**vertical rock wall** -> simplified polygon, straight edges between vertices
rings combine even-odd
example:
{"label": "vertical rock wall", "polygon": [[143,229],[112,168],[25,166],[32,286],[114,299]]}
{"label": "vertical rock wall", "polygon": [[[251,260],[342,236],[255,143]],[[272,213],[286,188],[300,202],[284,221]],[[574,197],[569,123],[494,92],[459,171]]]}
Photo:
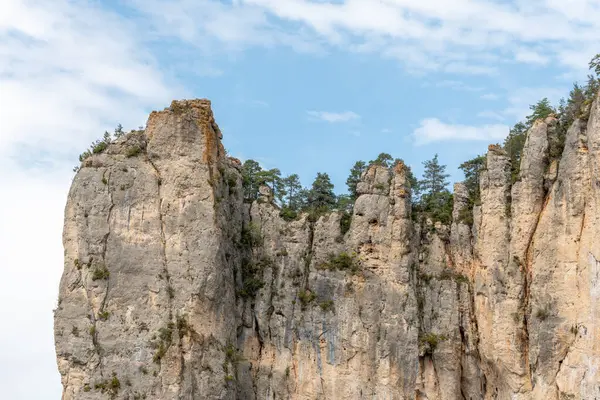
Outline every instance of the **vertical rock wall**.
{"label": "vertical rock wall", "polygon": [[66,399],[469,399],[600,399],[598,305],[600,266],[600,104],[593,103],[588,121],[578,120],[569,128],[560,160],[552,156],[559,137],[555,118],[537,121],[528,133],[518,176],[512,178],[509,158],[499,146],[490,146],[480,180],[481,201],[469,216],[469,192],[464,184],[455,184],[452,226],[429,222],[417,223],[411,212],[411,195],[403,163],[390,169],[374,165],[363,174],[349,229],[340,211],[317,217],[305,214],[292,221],[284,220],[267,187],[253,204],[243,202],[239,161],[226,157],[208,100],[173,102],[170,108],[151,114],[145,131],[131,133],[84,161],[73,182],[65,212],[65,266],[55,318],[56,351]]}

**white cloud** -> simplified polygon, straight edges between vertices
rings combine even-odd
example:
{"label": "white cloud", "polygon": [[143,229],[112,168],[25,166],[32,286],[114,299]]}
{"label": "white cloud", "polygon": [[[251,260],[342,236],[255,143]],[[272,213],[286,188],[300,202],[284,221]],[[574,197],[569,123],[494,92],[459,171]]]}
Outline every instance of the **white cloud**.
{"label": "white cloud", "polygon": [[568,68],[581,68],[600,46],[600,40],[596,34],[600,26],[600,11],[596,0],[575,0],[567,2],[556,0],[501,2],[493,0],[457,0],[452,2],[440,0],[383,0],[376,2],[369,0],[334,0],[326,1],[300,0],[236,0],[230,6],[218,1],[202,0],[131,0],[141,11],[150,15],[160,33],[176,36],[201,48],[219,49],[209,39],[214,39],[227,50],[254,45],[271,47],[277,45],[290,46],[300,51],[317,51],[333,47],[355,52],[374,53],[398,60],[411,72],[420,74],[435,71],[457,74],[491,75],[499,73],[498,60],[502,60],[502,54],[513,54],[514,59],[519,63],[545,65],[551,58]]}
{"label": "white cloud", "polygon": [[499,124],[491,125],[471,126],[456,124],[447,124],[442,122],[436,118],[429,118],[421,121],[420,126],[413,131],[412,136],[416,145],[422,145],[435,142],[450,141],[497,141],[505,138],[509,130],[508,126]]}
{"label": "white cloud", "polygon": [[347,122],[361,118],[359,115],[351,111],[337,112],[315,111],[307,111],[307,114],[312,118],[332,123],[336,123]]}
{"label": "white cloud", "polygon": [[455,80],[441,80],[433,83],[427,82],[423,84],[423,87],[429,87],[448,88],[459,91],[476,92],[484,90],[482,87],[473,86],[469,85],[464,82]]}
{"label": "white cloud", "polygon": [[497,112],[487,110],[489,111],[483,111],[478,113],[477,116],[481,118],[490,119],[501,121],[505,120],[505,116]]}
{"label": "white cloud", "polygon": [[545,65],[548,64],[549,60],[548,58],[534,51],[526,50],[520,50],[515,53],[515,60],[521,62],[531,64]]}
{"label": "white cloud", "polygon": [[568,92],[568,89],[564,88],[538,87],[537,88],[523,87],[509,92],[511,93],[508,97],[509,106],[502,110],[502,114],[515,120],[515,122],[522,120],[531,113],[530,106],[536,103],[540,100],[547,97],[553,105],[557,104],[561,96]]}
{"label": "white cloud", "polygon": [[484,100],[489,100],[491,101],[496,100],[500,97],[499,96],[493,93],[486,93],[480,96],[480,98]]}
{"label": "white cloud", "polygon": [[0,263],[4,275],[0,283],[0,316],[3,328],[0,332],[0,382],[2,386],[2,399],[59,399],[62,391],[54,353],[52,309],[56,303],[59,280],[63,269],[61,236],[64,205],[77,155],[94,139],[120,122],[128,129],[143,125],[149,110],[167,104],[181,90],[160,73],[153,59],[136,38],[140,37],[133,22],[92,5],[98,3],[57,0],[50,2],[6,0],[0,2],[0,182],[5,194],[0,199]]}

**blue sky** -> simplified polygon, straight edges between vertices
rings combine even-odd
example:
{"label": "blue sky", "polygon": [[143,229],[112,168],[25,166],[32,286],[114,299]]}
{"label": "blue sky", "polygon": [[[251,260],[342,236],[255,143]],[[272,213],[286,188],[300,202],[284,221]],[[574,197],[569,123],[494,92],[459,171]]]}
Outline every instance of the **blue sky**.
{"label": "blue sky", "polygon": [[588,61],[600,50],[600,0],[416,0],[107,0],[5,0],[0,3],[0,185],[0,263],[4,273],[0,285],[0,317],[3,322],[0,339],[3,351],[0,355],[0,380],[3,398],[59,398],[60,387],[53,351],[52,318],[62,266],[62,215],[77,156],[89,143],[120,123],[128,130],[143,125],[150,110],[166,108],[174,98],[210,98],[229,153],[242,159],[255,158],[267,168],[279,167],[284,173],[298,173],[307,186],[319,170],[330,174],[338,192],[343,192],[348,171],[356,159],[368,161],[382,151],[404,159],[419,175],[422,162],[437,153],[455,182],[463,178],[457,167],[461,162],[485,151],[489,143],[501,142],[511,126],[527,114],[529,105],[546,96],[554,102],[567,95],[573,81],[586,79]]}

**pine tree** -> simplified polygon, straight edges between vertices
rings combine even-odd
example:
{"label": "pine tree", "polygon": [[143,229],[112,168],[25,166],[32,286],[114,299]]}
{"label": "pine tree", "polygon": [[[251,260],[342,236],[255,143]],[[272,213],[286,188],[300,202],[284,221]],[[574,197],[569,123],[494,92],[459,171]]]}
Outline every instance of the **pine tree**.
{"label": "pine tree", "polygon": [[480,198],[479,178],[481,170],[485,167],[486,157],[480,155],[470,160],[463,162],[459,167],[463,172],[465,176],[465,180],[464,183],[469,193],[469,198],[470,206],[479,202]]}
{"label": "pine tree", "polygon": [[424,168],[424,174],[423,178],[419,183],[419,185],[424,194],[430,196],[434,196],[442,192],[448,184],[447,178],[451,175],[445,173],[446,167],[447,166],[439,164],[438,155],[436,153],[433,159],[423,162]]}
{"label": "pine tree", "polygon": [[423,162],[424,167],[424,172],[423,179],[418,182],[418,186],[423,193],[419,201],[416,205],[416,209],[424,212],[434,221],[439,221],[448,225],[451,221],[452,213],[453,197],[446,187],[450,183],[446,180],[450,175],[445,173],[446,166],[439,163],[438,154],[435,154],[433,159]]}
{"label": "pine tree", "polygon": [[390,154],[386,153],[380,153],[376,159],[371,161],[370,161],[369,165],[379,165],[383,166],[387,168],[391,168],[392,166],[393,158]]}
{"label": "pine tree", "polygon": [[600,54],[596,54],[589,63],[589,69],[594,71],[596,74],[596,75],[600,77]]}
{"label": "pine tree", "polygon": [[551,105],[547,98],[544,98],[534,105],[530,105],[530,109],[533,112],[528,116],[526,118],[526,122],[527,128],[530,128],[536,120],[540,119],[544,119],[550,115],[556,113],[556,111]]}
{"label": "pine tree", "polygon": [[511,161],[511,168],[512,182],[515,182],[518,176],[520,169],[521,154],[526,140],[527,126],[522,122],[518,122],[509,132],[509,134],[505,140],[503,148],[507,153]]}
{"label": "pine tree", "polygon": [[309,193],[309,207],[316,210],[328,210],[333,208],[336,203],[336,197],[333,191],[334,187],[330,180],[330,178],[327,173],[318,173],[313,183]]}
{"label": "pine tree", "polygon": [[282,184],[286,193],[285,198],[285,206],[290,209],[295,211],[299,210],[301,204],[300,193],[302,186],[298,174],[293,174],[286,177],[282,179]]}
{"label": "pine tree", "polygon": [[257,161],[251,160],[246,160],[242,167],[242,180],[244,195],[245,200],[250,201],[255,201],[258,197],[258,191],[260,183],[258,174],[263,170]]}
{"label": "pine tree", "polygon": [[358,196],[357,190],[357,186],[360,181],[362,175],[367,167],[365,162],[361,161],[357,161],[354,165],[350,171],[350,174],[346,182],[351,199],[355,200]]}

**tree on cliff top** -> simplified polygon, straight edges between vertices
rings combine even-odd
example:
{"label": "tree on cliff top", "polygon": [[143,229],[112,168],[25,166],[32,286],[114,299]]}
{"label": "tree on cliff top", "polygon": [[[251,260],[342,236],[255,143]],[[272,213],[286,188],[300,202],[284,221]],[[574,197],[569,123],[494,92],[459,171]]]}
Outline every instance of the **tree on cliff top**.
{"label": "tree on cliff top", "polygon": [[358,196],[357,190],[357,186],[360,181],[362,175],[367,167],[366,163],[363,161],[357,161],[351,169],[350,174],[346,181],[350,198],[355,201]]}

